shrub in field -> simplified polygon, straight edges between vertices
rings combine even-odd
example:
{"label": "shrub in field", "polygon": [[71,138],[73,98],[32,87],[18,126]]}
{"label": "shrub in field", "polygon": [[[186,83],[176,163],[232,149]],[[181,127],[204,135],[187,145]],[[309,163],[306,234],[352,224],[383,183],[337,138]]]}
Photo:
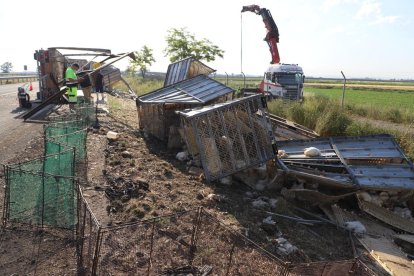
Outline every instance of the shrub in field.
{"label": "shrub in field", "polygon": [[310,97],[305,100],[303,104],[303,107],[305,111],[305,116],[304,120],[302,124],[310,128],[315,129],[319,120],[326,114],[327,110],[331,108],[331,106],[336,106],[337,104],[333,102],[333,101],[326,97],[318,95],[319,96]]}
{"label": "shrub in field", "polygon": [[319,133],[322,136],[341,136],[346,134],[346,130],[348,126],[351,122],[347,115],[337,108],[333,106],[324,110],[324,113],[321,115],[316,124],[315,131]]}
{"label": "shrub in field", "polygon": [[374,127],[371,125],[367,123],[363,123],[355,121],[352,121],[347,127],[346,131],[346,135],[351,136],[360,136],[367,135],[382,134],[386,132],[385,130],[378,128]]}
{"label": "shrub in field", "polygon": [[413,134],[408,132],[403,132],[405,133],[397,132],[399,133],[394,133],[394,137],[395,136],[397,141],[403,150],[404,150],[406,155],[413,161],[414,161],[414,136]]}
{"label": "shrub in field", "polygon": [[369,111],[365,108],[360,106],[358,106],[354,104],[345,104],[345,110],[348,112],[352,114],[356,114],[360,116],[367,116],[368,112]]}
{"label": "shrub in field", "polygon": [[403,121],[402,115],[400,111],[397,109],[392,108],[394,109],[389,109],[385,114],[387,120],[396,123],[402,123]]}
{"label": "shrub in field", "polygon": [[287,111],[286,102],[280,99],[278,99],[268,102],[268,109],[270,113],[283,117],[287,117]]}
{"label": "shrub in field", "polygon": [[291,102],[287,110],[287,117],[291,120],[300,124],[306,125],[305,122],[306,114],[307,116],[306,111],[300,103],[296,102],[292,103]]}

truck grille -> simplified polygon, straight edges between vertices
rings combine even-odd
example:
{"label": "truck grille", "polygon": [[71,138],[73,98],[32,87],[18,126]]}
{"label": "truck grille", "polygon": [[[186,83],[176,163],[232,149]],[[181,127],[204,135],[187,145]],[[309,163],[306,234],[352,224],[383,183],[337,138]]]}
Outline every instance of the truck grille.
{"label": "truck grille", "polygon": [[286,93],[284,97],[286,99],[293,100],[297,100],[298,98],[298,92],[301,91],[297,89],[299,88],[289,88]]}

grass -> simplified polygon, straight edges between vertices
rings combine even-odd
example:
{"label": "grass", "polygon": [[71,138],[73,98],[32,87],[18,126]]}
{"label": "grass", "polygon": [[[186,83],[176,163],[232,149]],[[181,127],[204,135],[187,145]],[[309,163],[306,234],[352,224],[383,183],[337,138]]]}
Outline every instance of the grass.
{"label": "grass", "polygon": [[[347,84],[364,85],[386,86],[391,86],[389,85],[396,86],[414,86],[414,82],[408,82],[410,81],[405,82],[401,81],[386,81],[356,80],[347,80]],[[308,78],[307,80],[306,78],[306,83],[327,84],[343,84],[343,80],[339,80],[319,79],[312,79]]]}
{"label": "grass", "polygon": [[117,98],[113,97],[107,97],[109,107],[112,111],[117,110],[121,110],[122,108],[122,103]]}
{"label": "grass", "polygon": [[[138,96],[142,95],[160,88],[163,87],[164,82],[163,80],[144,78],[137,76],[134,77],[130,76],[123,77],[128,83],[136,94]],[[128,89],[124,83],[118,82],[115,86],[116,89],[119,89],[124,91],[128,91]]]}
{"label": "grass", "polygon": [[[347,89],[345,92],[344,106],[349,113],[364,116],[374,119],[393,122],[396,123],[410,123],[414,122],[414,92],[402,92],[382,91],[355,89]],[[337,105],[341,103],[342,95],[342,88],[333,88],[329,89],[323,88],[305,88],[305,97],[316,96],[324,96],[330,99]]]}

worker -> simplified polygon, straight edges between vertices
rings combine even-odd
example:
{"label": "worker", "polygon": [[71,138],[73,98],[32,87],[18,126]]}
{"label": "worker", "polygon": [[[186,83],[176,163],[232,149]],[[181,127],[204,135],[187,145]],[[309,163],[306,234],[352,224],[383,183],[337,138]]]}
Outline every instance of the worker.
{"label": "worker", "polygon": [[[105,103],[104,93],[104,89],[103,76],[100,70],[95,74],[95,83],[96,101],[97,105],[100,102]],[[98,63],[100,62],[93,64],[94,71],[95,70],[105,64],[103,63]],[[101,94],[101,96],[102,100],[99,100],[99,94]]]}
{"label": "worker", "polygon": [[73,105],[77,103],[77,88],[78,84],[81,80],[77,78],[76,72],[79,68],[79,66],[77,63],[73,63],[72,65],[67,68],[65,73],[65,77],[67,84],[68,90],[67,90],[70,107],[71,110],[75,106]]}

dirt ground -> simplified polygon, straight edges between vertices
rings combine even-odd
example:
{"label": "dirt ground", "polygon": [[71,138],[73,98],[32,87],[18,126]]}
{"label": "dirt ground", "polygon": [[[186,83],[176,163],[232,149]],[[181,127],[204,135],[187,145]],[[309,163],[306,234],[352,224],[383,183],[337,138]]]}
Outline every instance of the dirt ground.
{"label": "dirt ground", "polygon": [[[177,151],[168,150],[164,142],[151,137],[138,129],[137,114],[134,101],[127,98],[110,97],[110,102],[116,102],[116,108],[111,108],[109,114],[103,113],[98,117],[100,128],[88,130],[87,149],[87,182],[82,181],[82,190],[92,210],[102,225],[115,225],[193,209],[202,206],[226,225],[246,236],[283,260],[295,263],[335,260],[346,260],[354,257],[348,233],[328,224],[302,224],[286,218],[273,217],[274,224],[264,224],[263,220],[269,216],[268,212],[272,212],[298,218],[313,219],[295,210],[275,191],[258,192],[243,184],[233,181],[231,185],[225,185],[218,183],[207,183],[199,172],[189,174],[187,163],[176,159]],[[0,252],[0,271],[3,265],[8,268],[7,274],[11,275],[15,270],[30,275],[76,275],[75,246],[60,233],[46,231],[36,235],[7,230],[2,232]],[[43,149],[39,133],[8,162],[31,159],[42,154]],[[284,238],[299,249],[290,255],[281,254],[277,246],[277,238]],[[119,133],[119,138],[114,141],[108,140],[106,135],[109,130]],[[260,207],[253,207],[253,202],[257,200],[268,203]],[[372,268],[377,267],[370,259],[366,257]],[[26,269],[18,268],[24,262]]]}

